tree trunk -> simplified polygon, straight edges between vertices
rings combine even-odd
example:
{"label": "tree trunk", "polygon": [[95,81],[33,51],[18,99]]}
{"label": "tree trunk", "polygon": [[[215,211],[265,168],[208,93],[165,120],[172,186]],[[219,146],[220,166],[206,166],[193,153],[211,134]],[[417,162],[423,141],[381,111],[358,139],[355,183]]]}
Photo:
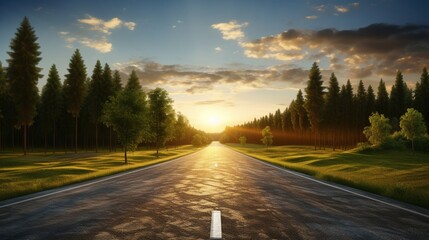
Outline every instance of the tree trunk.
{"label": "tree trunk", "polygon": [[27,155],[27,128],[26,126],[28,125],[24,124],[23,126],[24,128],[23,134],[24,134],[23,144],[24,150],[23,148],[24,152],[24,156]]}
{"label": "tree trunk", "polygon": [[56,140],[56,124],[54,121],[53,132],[53,154],[55,154]]}
{"label": "tree trunk", "polygon": [[112,128],[110,125],[109,130],[109,152],[112,152]]}
{"label": "tree trunk", "polygon": [[414,139],[412,139],[412,151],[414,154]]}
{"label": "tree trunk", "polygon": [[15,148],[15,139],[14,134],[15,136],[14,131],[14,127],[12,127],[12,152],[14,152]]}
{"label": "tree trunk", "polygon": [[127,155],[127,147],[124,147],[124,152],[125,164],[128,164]]}
{"label": "tree trunk", "polygon": [[45,154],[47,154],[47,135],[45,130],[44,142]]}
{"label": "tree trunk", "polygon": [[98,153],[98,122],[96,119],[95,128],[95,152]]}
{"label": "tree trunk", "polygon": [[77,153],[77,143],[78,133],[77,129],[78,125],[78,118],[76,115],[75,120],[75,153]]}

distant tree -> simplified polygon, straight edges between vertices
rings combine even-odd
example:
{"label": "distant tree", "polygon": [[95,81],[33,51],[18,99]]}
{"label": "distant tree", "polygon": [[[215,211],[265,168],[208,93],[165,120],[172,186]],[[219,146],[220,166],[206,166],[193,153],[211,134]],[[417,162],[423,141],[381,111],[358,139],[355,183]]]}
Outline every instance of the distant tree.
{"label": "distant tree", "polygon": [[424,122],[424,119],[421,113],[416,110],[412,108],[408,108],[406,113],[400,118],[400,123],[401,131],[407,139],[411,140],[412,144],[412,149],[414,152],[414,141],[416,138],[424,136],[427,132],[426,126]]}
{"label": "distant tree", "polygon": [[369,117],[370,126],[365,127],[363,132],[369,141],[372,145],[380,145],[384,143],[388,138],[392,127],[389,123],[389,119],[384,116],[383,114],[375,113]]}
{"label": "distant tree", "polygon": [[84,100],[86,89],[85,90],[86,72],[86,68],[84,62],[80,53],[77,48],[72,56],[69,64],[68,73],[64,82],[64,87],[65,101],[67,106],[67,110],[72,116],[75,120],[75,153],[77,153],[78,129],[78,119],[82,104]]}
{"label": "distant tree", "polygon": [[203,137],[199,134],[195,134],[192,139],[192,145],[198,147],[202,146],[203,144]]}
{"label": "distant tree", "polygon": [[[362,80],[360,80],[358,86],[357,93],[355,97],[356,115],[356,126],[360,134],[367,122],[368,117],[367,113],[368,109],[367,102],[367,94]],[[359,136],[358,140],[361,140],[361,136]]]}
{"label": "distant tree", "polygon": [[[51,66],[46,84],[43,88],[41,98],[41,107],[40,111],[42,123],[46,131],[51,128],[52,132],[52,137],[53,151],[55,154],[56,142],[56,131],[57,123],[60,117],[62,109],[62,95],[63,97],[62,90],[61,81],[55,64]],[[45,143],[46,145],[46,138]]]}
{"label": "distant tree", "polygon": [[[313,63],[311,70],[310,68],[309,79],[305,91],[306,93],[304,106],[307,111],[312,129],[314,133],[316,142],[316,137],[319,133],[320,128],[320,124],[322,120],[323,107],[324,103],[323,94],[324,87],[322,85],[323,83],[321,73],[317,63]],[[315,149],[317,144],[315,143]]]}
{"label": "distant tree", "polygon": [[159,157],[159,148],[174,137],[174,128],[175,114],[174,110],[172,106],[173,100],[168,96],[168,92],[165,90],[160,88],[156,88],[148,93],[149,105],[149,112],[151,139],[155,144],[157,157]]}
{"label": "distant tree", "polygon": [[247,138],[245,136],[241,136],[239,139],[240,144],[244,146],[245,145],[246,145]]}
{"label": "distant tree", "polygon": [[177,118],[175,122],[174,131],[174,137],[176,141],[178,144],[182,144],[184,140],[185,134],[189,127],[189,122],[185,116],[179,112],[177,115]]}
{"label": "distant tree", "polygon": [[22,22],[10,44],[11,51],[7,53],[11,59],[7,60],[8,64],[7,75],[9,82],[10,91],[17,113],[18,122],[23,128],[23,147],[24,155],[27,155],[27,129],[30,124],[32,124],[34,116],[36,115],[36,106],[39,98],[37,85],[40,74],[41,69],[37,66],[41,59],[39,51],[40,47],[38,43],[36,34],[27,17],[24,17]]}
{"label": "distant tree", "polygon": [[429,127],[429,75],[426,67],[424,67],[421,76],[420,80],[421,81],[416,83],[415,92],[415,96],[414,105],[415,109],[422,113],[426,123],[426,127]]}
{"label": "distant tree", "polygon": [[125,89],[129,90],[130,89],[136,89],[141,90],[142,88],[141,83],[140,85],[139,78],[137,76],[135,71],[133,69],[129,77],[127,85],[126,84]]}
{"label": "distant tree", "polygon": [[295,110],[298,116],[298,125],[301,132],[307,130],[309,126],[309,121],[307,112],[304,106],[305,102],[304,103],[304,98],[301,90],[299,90],[296,97],[295,104]]}
{"label": "distant tree", "polygon": [[281,130],[281,113],[280,109],[277,109],[274,115],[273,124],[274,129],[279,130]]}
{"label": "distant tree", "polygon": [[[103,77],[102,75],[103,82],[102,80],[103,91],[102,98],[103,96],[102,102],[103,102],[102,106],[104,109],[104,106],[110,96],[114,96],[118,90],[118,86],[114,86],[115,84],[113,81],[112,72],[109,65],[106,62],[103,69]],[[108,126],[106,127],[109,127],[109,151],[112,151],[112,128]],[[121,87],[119,85],[119,91]],[[99,116],[101,117],[101,112]]]}
{"label": "distant tree", "polygon": [[122,90],[121,78],[118,70],[115,70],[113,76],[112,85],[112,89],[115,94],[121,90]]}
{"label": "distant tree", "polygon": [[367,100],[366,98],[367,103],[366,116],[367,116],[365,124],[369,123],[368,122],[368,116],[369,116],[374,112],[375,112],[376,107],[375,104],[375,96],[374,91],[371,85],[369,85],[367,89]]}
{"label": "distant tree", "polygon": [[267,126],[262,130],[261,135],[262,133],[262,138],[261,140],[264,145],[268,148],[268,146],[272,145],[273,141],[273,136],[272,134],[269,126]]}
{"label": "distant tree", "polygon": [[142,90],[134,89],[129,87],[119,93],[107,102],[103,111],[103,117],[102,119],[105,124],[112,127],[117,134],[119,141],[124,148],[124,156],[125,164],[128,164],[127,151],[130,150],[134,150],[142,141],[144,136],[147,131],[147,106],[146,97]]}
{"label": "distant tree", "polygon": [[376,106],[376,111],[380,113],[381,114],[389,114],[389,98],[384,81],[381,79],[379,83],[376,100],[375,104]]}

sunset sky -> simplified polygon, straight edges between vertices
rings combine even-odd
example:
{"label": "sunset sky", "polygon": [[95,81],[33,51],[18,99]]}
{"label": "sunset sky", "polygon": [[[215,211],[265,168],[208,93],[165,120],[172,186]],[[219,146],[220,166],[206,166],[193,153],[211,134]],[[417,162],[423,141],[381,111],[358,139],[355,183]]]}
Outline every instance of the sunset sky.
{"label": "sunset sky", "polygon": [[174,108],[186,115],[194,127],[210,132],[222,131],[226,125],[235,125],[286,107],[295,96],[299,88],[303,89],[307,80],[308,70],[313,62],[319,62],[326,85],[330,72],[335,72],[341,84],[350,79],[355,86],[360,79],[376,88],[381,77],[389,85],[393,83],[396,69],[403,70],[406,82],[412,87],[418,79],[422,69],[429,61],[429,1],[401,1],[385,0],[363,1],[253,1],[246,0],[216,1],[136,1],[16,1],[0,1],[0,60],[5,67],[10,42],[24,16],[28,17],[38,36],[42,54],[41,66],[44,76],[39,82],[40,89],[46,82],[47,73],[51,64],[56,64],[63,79],[74,49],[79,48],[84,59],[90,76],[97,59],[120,71],[124,77],[135,68],[143,86],[148,89],[159,87],[167,89],[174,101]]}

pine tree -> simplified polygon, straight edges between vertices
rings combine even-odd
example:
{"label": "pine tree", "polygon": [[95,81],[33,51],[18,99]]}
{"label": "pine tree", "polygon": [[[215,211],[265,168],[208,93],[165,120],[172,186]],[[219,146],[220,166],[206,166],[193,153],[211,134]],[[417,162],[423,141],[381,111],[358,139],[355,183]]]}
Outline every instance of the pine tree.
{"label": "pine tree", "polygon": [[8,98],[7,83],[6,71],[4,70],[2,66],[2,62],[0,60],[0,150],[2,147],[2,130],[1,132],[2,127],[4,124],[5,112],[6,106],[6,102]]}
{"label": "pine tree", "polygon": [[104,82],[103,75],[103,70],[101,64],[98,59],[94,68],[90,83],[89,84],[88,98],[89,110],[90,117],[92,121],[95,125],[95,151],[98,152],[98,127],[100,118],[102,113],[103,107],[109,95],[105,93],[106,91],[105,87],[103,83]]}
{"label": "pine tree", "polygon": [[373,113],[374,113],[376,108],[375,103],[375,96],[374,91],[371,85],[369,85],[367,89],[367,104],[366,119],[365,126],[369,124],[369,122],[368,117]]}
{"label": "pine tree", "polygon": [[368,124],[366,124],[368,120],[367,111],[368,107],[367,106],[367,94],[363,83],[360,79],[358,86],[357,93],[355,98],[356,114],[356,125],[357,129],[356,129],[358,136],[357,134],[357,139],[362,140],[361,136],[362,134],[363,128]]}
{"label": "pine tree", "polygon": [[67,110],[72,116],[75,120],[75,153],[77,153],[78,137],[78,119],[82,104],[84,100],[86,89],[85,90],[86,72],[86,68],[84,62],[80,53],[78,49],[76,49],[71,59],[69,64],[68,73],[64,82],[64,89],[65,99],[67,106]]}
{"label": "pine tree", "polygon": [[296,97],[295,104],[295,108],[297,112],[298,116],[299,130],[302,132],[308,129],[309,125],[308,115],[306,110],[304,106],[305,103],[303,95],[301,90],[299,90]]}
{"label": "pine tree", "polygon": [[376,109],[375,109],[378,113],[386,115],[389,114],[389,98],[384,81],[381,79],[379,83],[377,94],[376,102],[375,103]]}
{"label": "pine tree", "polygon": [[25,17],[22,22],[10,44],[11,51],[7,53],[11,59],[7,59],[8,65],[7,75],[8,77],[10,90],[17,113],[18,122],[24,129],[23,145],[24,155],[27,155],[27,129],[30,124],[32,124],[34,116],[36,115],[36,106],[39,98],[37,85],[40,74],[41,69],[37,66],[41,59],[39,50],[40,46],[37,42],[37,37],[27,17]]}
{"label": "pine tree", "polygon": [[335,140],[337,133],[338,125],[340,121],[340,91],[338,81],[334,73],[332,73],[330,78],[328,90],[326,97],[326,103],[324,115],[325,122],[325,126],[328,127],[332,135],[332,145],[334,151],[335,149]]}
{"label": "pine tree", "polygon": [[55,64],[51,66],[46,84],[43,88],[41,98],[41,107],[40,111],[42,122],[45,129],[45,133],[48,129],[52,130],[53,144],[53,151],[55,154],[56,140],[56,130],[57,124],[61,114],[62,108],[62,90],[61,81],[57,70]]}
{"label": "pine tree", "polygon": [[[322,120],[323,106],[324,105],[323,92],[324,89],[322,85],[323,83],[321,73],[317,63],[314,62],[309,74],[309,81],[307,82],[307,86],[305,90],[306,93],[304,106],[308,113],[309,118],[311,126],[315,136],[319,134],[320,128],[320,124]],[[315,146],[316,149],[316,143]]]}
{"label": "pine tree", "polygon": [[396,118],[396,120],[399,120],[400,116],[404,114],[406,112],[407,106],[407,88],[403,80],[402,72],[398,70],[397,73],[395,83],[392,87],[390,99],[390,109],[392,118]]}
{"label": "pine tree", "polygon": [[132,89],[136,89],[141,90],[142,88],[138,78],[135,71],[133,69],[130,75],[126,86],[125,89],[129,90]]}
{"label": "pine tree", "polygon": [[420,82],[416,82],[414,107],[420,112],[421,112],[425,120],[426,125],[429,130],[429,75],[426,67],[424,67],[421,75]]}
{"label": "pine tree", "polygon": [[115,70],[114,73],[112,83],[112,89],[114,93],[115,94],[116,94],[121,90],[122,90],[121,78],[118,70]]}

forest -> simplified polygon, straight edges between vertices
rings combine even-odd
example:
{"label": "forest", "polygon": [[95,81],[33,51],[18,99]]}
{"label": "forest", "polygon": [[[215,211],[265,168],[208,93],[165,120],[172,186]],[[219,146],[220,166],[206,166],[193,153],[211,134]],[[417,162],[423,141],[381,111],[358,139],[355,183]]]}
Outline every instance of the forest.
{"label": "forest", "polygon": [[299,90],[295,98],[283,111],[279,109],[274,112],[233,127],[227,127],[220,138],[220,142],[239,142],[240,137],[245,137],[249,143],[261,143],[261,130],[268,126],[272,131],[274,145],[313,145],[318,148],[347,149],[355,147],[357,143],[368,141],[364,134],[364,128],[370,124],[369,119],[370,115],[374,113],[382,114],[389,119],[393,132],[400,130],[400,118],[409,108],[413,108],[422,114],[427,130],[429,126],[429,76],[426,66],[422,71],[420,80],[416,83],[414,91],[408,87],[400,70],[397,71],[395,82],[388,94],[385,82],[381,79],[375,91],[371,85],[366,87],[361,79],[356,90],[354,90],[350,81],[340,87],[337,77],[332,72],[327,87],[323,85],[322,77],[318,64],[314,63],[309,73],[309,79],[304,92]]}
{"label": "forest", "polygon": [[[51,66],[46,84],[39,95],[37,84],[39,79],[43,77],[40,73],[42,69],[37,66],[41,59],[40,46],[37,42],[37,36],[28,19],[25,16],[10,44],[9,57],[6,61],[8,65],[3,67],[0,61],[0,151],[18,151],[17,148],[22,148],[24,153],[35,151],[63,151],[67,152],[90,151],[115,151],[124,144],[132,148],[142,146],[158,148],[186,144],[203,145],[209,143],[209,138],[206,133],[192,127],[184,115],[175,111],[172,106],[173,101],[165,90],[158,88],[144,92],[134,71],[130,74],[129,79],[121,79],[119,72],[111,69],[107,63],[103,65],[97,60],[91,75],[78,49],[72,54],[64,81],[62,81],[55,64]],[[136,124],[137,116],[128,113],[139,110],[141,114],[141,122]],[[127,108],[115,109],[117,102],[128,104]],[[129,131],[127,136],[134,136],[134,139],[125,139],[124,130]],[[141,108],[135,108],[135,100],[140,101]],[[123,113],[117,118],[112,117],[114,113]],[[120,127],[120,123],[127,123],[125,129]]]}

